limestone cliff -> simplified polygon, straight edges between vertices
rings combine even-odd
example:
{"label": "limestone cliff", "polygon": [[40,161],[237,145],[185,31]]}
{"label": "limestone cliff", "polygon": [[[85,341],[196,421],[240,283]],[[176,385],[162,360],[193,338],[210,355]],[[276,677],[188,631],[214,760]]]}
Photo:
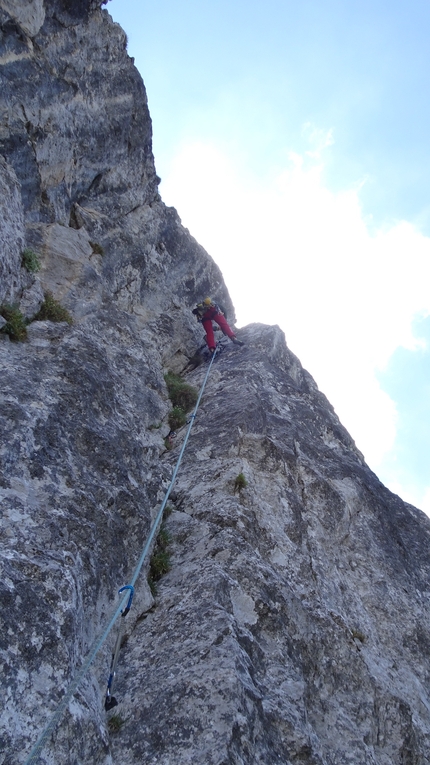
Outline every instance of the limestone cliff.
{"label": "limestone cliff", "polygon": [[[169,368],[180,372],[203,339],[189,308],[206,294],[215,294],[234,322],[234,311],[219,269],[160,199],[151,146],[151,125],[143,83],[126,51],[125,35],[96,0],[0,0],[0,306],[16,304],[28,321],[26,341],[14,343],[0,325],[1,539],[1,657],[0,764],[15,765],[25,761],[118,601],[117,590],[129,581],[172,473],[185,431],[165,450],[170,405],[163,375]],[[155,600],[142,571],[121,651],[115,692],[119,705],[106,715],[103,704],[115,630],[109,636],[37,761],[59,765],[186,765],[252,765],[423,765],[430,761],[430,713],[429,520],[388,491],[370,471],[323,394],[287,346],[279,328],[254,324],[240,331],[246,347],[227,346],[214,363],[170,502],[171,570],[160,580]],[[73,324],[36,319],[47,290],[71,313]],[[21,257],[26,247],[38,256],[40,271],[28,270]],[[198,388],[207,369],[203,365],[185,374],[188,382]]]}

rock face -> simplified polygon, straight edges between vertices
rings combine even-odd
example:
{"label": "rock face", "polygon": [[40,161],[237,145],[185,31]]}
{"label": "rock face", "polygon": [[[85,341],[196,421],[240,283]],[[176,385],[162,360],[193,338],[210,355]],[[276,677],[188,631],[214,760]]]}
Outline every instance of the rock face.
{"label": "rock face", "polygon": [[[120,763],[297,763],[425,763],[429,758],[428,639],[429,524],[420,513],[389,493],[370,472],[322,394],[285,346],[278,328],[251,326],[240,335],[249,343],[245,351],[226,351],[214,369],[178,483],[176,509],[169,521],[173,542],[172,570],[163,581],[157,608],[135,631],[128,647],[121,683],[125,723],[113,746]],[[235,480],[243,472],[247,486],[235,492]],[[131,730],[141,731],[140,741],[132,740]],[[156,699],[146,689],[159,685]],[[198,385],[203,373],[200,369],[193,378]]]}
{"label": "rock face", "polygon": [[0,155],[0,213],[1,217],[0,242],[1,253],[0,266],[0,305],[12,303],[22,290],[23,282],[21,267],[22,252],[24,248],[24,220],[20,189],[20,185],[12,168],[6,162]]}
{"label": "rock face", "polygon": [[[31,321],[26,342],[12,342],[0,330],[1,534],[1,765],[23,764],[119,602],[117,590],[130,581],[179,454],[186,430],[179,431],[170,451],[165,448],[170,405],[163,375],[169,369],[180,372],[203,339],[189,308],[208,293],[217,296],[234,322],[234,311],[219,269],[160,198],[151,150],[151,126],[143,83],[126,51],[124,34],[98,2],[0,0],[1,49],[0,128],[0,304],[15,303],[33,320],[48,289],[71,313],[74,324]],[[115,690],[118,706],[105,714],[104,697],[117,624],[109,634],[59,722],[50,731],[35,761],[60,765],[183,765],[200,762],[210,765],[424,765],[430,761],[430,599],[429,519],[385,489],[368,467],[323,394],[287,347],[280,328],[252,325],[240,331],[246,347],[228,345],[215,360],[169,504],[170,571],[160,579],[155,600],[146,580],[148,560],[138,581],[120,655]],[[29,247],[40,257],[41,271],[29,274],[20,264],[23,248]],[[203,365],[185,374],[187,381],[199,389],[208,367]]]}

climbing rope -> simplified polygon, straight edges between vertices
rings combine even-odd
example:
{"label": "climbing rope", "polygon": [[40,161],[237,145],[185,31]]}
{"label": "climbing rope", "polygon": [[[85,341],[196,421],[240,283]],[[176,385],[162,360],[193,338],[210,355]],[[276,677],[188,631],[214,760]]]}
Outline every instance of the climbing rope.
{"label": "climbing rope", "polygon": [[[175,430],[171,429],[167,435],[164,440],[168,442],[169,444],[168,450],[173,447],[173,442],[177,435],[189,425],[191,419],[189,419],[185,422],[186,423]],[[222,340],[217,342],[216,349],[216,354],[218,358],[226,347],[226,343],[223,343]],[[207,347],[205,344],[200,350]],[[182,371],[183,372],[188,367],[184,367]],[[194,369],[189,371],[194,371],[195,367]]]}
{"label": "climbing rope", "polygon": [[[109,621],[103,632],[93,643],[81,668],[72,681],[52,717],[33,748],[24,765],[35,765],[49,737],[54,731],[75,692],[111,631],[120,615],[125,616],[129,611],[134,591],[134,587],[161,520],[171,491],[173,487],[199,406],[213,362],[218,352],[218,346],[212,355],[195,407],[189,421],[189,426],[169,485],[160,508],[154,521],[147,540],[139,559],[130,583],[120,589],[119,593],[127,590],[120,603],[113,612]],[[112,698],[111,693],[116,666],[121,645],[122,630],[119,630],[111,663],[105,706]]]}

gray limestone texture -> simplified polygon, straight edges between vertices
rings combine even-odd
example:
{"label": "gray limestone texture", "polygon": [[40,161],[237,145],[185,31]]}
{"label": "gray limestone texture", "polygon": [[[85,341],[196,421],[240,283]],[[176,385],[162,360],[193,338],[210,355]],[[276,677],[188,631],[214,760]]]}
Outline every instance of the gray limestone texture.
{"label": "gray limestone texture", "polygon": [[13,304],[20,295],[23,285],[21,262],[25,238],[23,207],[21,200],[20,185],[12,167],[0,155],[0,249],[1,253],[0,264],[0,304]]}
{"label": "gray limestone texture", "polygon": [[[371,472],[329,404],[289,350],[279,328],[252,325],[241,332],[246,348],[228,347],[215,363],[176,486],[174,511],[166,523],[172,538],[172,570],[161,580],[156,607],[136,629],[127,644],[117,690],[124,724],[113,739],[114,760],[123,763],[247,763],[366,764],[425,763],[430,754],[429,663],[429,563],[430,521],[421,513],[390,493]],[[186,379],[199,386],[205,369],[199,368]],[[164,459],[174,462],[181,444],[181,438]],[[247,486],[235,489],[237,475],[244,474]],[[139,742],[131,736],[131,730],[140,730]]]}
{"label": "gray limestone texture", "polygon": [[33,0],[30,2],[18,2],[15,0],[2,0],[2,9],[4,13],[8,15],[10,19],[17,23],[24,33],[30,37],[34,37],[40,29],[45,19],[45,12],[43,0]]}
{"label": "gray limestone texture", "polygon": [[[28,321],[26,342],[12,342],[0,327],[0,685],[0,765],[23,765],[119,602],[118,589],[130,581],[171,477],[187,431],[179,429],[170,449],[166,447],[170,404],[163,374],[186,369],[184,379],[199,390],[208,367],[194,358],[205,338],[190,309],[208,293],[225,305],[232,325],[235,311],[218,267],[160,198],[151,145],[152,129],[143,82],[128,55],[124,33],[97,0],[0,0],[0,303],[18,304]],[[169,503],[165,526],[169,536],[170,570],[158,580],[155,594],[148,584],[149,559],[145,561],[125,628],[113,692],[119,705],[105,713],[104,697],[117,626],[109,633],[58,723],[50,731],[36,762],[45,765],[426,765],[430,760],[430,521],[425,515],[388,491],[370,470],[324,395],[290,350],[280,328],[255,324],[238,331],[244,347],[221,340]],[[73,323],[34,320],[47,291],[71,313]],[[38,254],[41,270],[29,274],[20,263],[26,246]]]}

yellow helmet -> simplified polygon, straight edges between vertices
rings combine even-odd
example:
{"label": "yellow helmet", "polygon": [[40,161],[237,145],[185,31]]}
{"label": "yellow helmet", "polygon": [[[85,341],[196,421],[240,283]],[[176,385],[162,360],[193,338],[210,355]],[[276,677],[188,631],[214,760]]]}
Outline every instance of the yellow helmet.
{"label": "yellow helmet", "polygon": [[206,297],[203,301],[203,302],[205,305],[209,305],[213,302],[212,301],[210,297]]}

